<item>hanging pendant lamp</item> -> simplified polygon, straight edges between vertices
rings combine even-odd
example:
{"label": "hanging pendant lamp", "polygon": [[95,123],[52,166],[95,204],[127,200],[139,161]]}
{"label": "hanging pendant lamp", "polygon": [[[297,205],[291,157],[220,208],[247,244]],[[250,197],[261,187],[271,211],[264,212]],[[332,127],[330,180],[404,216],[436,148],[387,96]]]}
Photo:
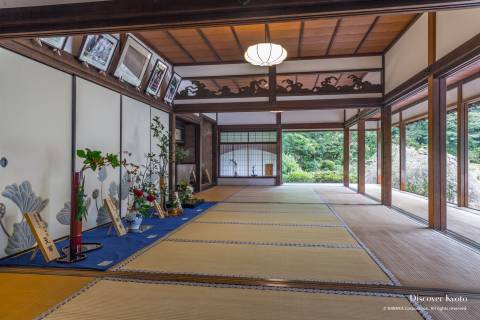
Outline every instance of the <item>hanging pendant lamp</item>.
{"label": "hanging pendant lamp", "polygon": [[246,61],[253,65],[266,67],[280,64],[285,60],[287,56],[287,52],[281,45],[270,42],[270,36],[268,31],[268,27],[266,25],[265,38],[265,42],[256,44],[248,47],[244,55]]}

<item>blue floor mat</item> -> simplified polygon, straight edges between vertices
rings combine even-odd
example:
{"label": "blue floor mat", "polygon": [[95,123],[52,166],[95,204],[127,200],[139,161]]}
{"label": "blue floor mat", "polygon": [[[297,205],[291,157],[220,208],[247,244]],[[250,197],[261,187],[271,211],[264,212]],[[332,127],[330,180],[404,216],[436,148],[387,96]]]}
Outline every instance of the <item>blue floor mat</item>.
{"label": "blue floor mat", "polygon": [[[164,219],[154,218],[147,218],[143,219],[142,225],[152,225],[152,228],[142,233],[128,233],[124,236],[118,238],[113,227],[109,236],[107,233],[110,225],[88,231],[83,233],[83,243],[98,242],[103,244],[102,248],[87,253],[87,258],[80,262],[69,264],[63,264],[55,262],[48,263],[44,261],[42,254],[38,252],[33,260],[30,260],[32,253],[31,251],[6,259],[0,260],[0,266],[17,266],[38,267],[61,268],[72,268],[102,270],[106,270],[119,263],[138,251],[153,243],[167,234],[188,222],[212,206],[216,204],[215,202],[206,202],[193,209],[186,208],[181,216],[177,217],[168,217]],[[68,239],[56,243],[58,250],[68,245]]]}

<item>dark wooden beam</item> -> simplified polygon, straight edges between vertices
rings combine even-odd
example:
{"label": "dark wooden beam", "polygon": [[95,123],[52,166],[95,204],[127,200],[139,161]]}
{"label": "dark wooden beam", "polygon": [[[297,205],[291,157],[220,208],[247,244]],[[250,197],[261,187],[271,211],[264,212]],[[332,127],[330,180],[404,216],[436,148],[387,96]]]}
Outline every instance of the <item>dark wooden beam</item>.
{"label": "dark wooden beam", "polygon": [[442,231],[446,230],[447,199],[446,188],[447,184],[446,177],[446,112],[446,82],[445,78],[436,78],[430,75],[429,80],[429,95],[428,108],[429,112],[428,121],[428,182],[428,198],[429,216],[428,223],[430,228]]}
{"label": "dark wooden beam", "polygon": [[276,185],[278,186],[282,184],[282,155],[283,151],[282,134],[282,113],[277,113],[276,116],[276,123],[277,127],[276,131],[277,135],[277,141],[276,150],[277,154],[276,167]]}
{"label": "dark wooden beam", "polygon": [[364,36],[359,43],[354,52],[354,54],[357,54],[359,50],[360,50],[364,43],[367,39],[373,29],[376,25],[379,19],[379,16],[376,16],[372,23],[367,31]]}
{"label": "dark wooden beam", "polygon": [[[233,35],[238,48],[240,53],[240,57],[241,55],[242,59],[245,52],[245,50],[242,45],[239,39],[238,34],[237,34],[235,29],[234,26],[230,26],[230,29]],[[240,60],[240,61],[245,62],[245,61]]]}
{"label": "dark wooden beam", "polygon": [[341,18],[338,18],[334,30],[332,34],[327,48],[326,53],[325,55],[328,56],[335,40],[336,36],[337,33],[342,20]]}
{"label": "dark wooden beam", "polygon": [[165,33],[171,41],[175,43],[175,45],[179,47],[184,54],[195,63],[196,61],[196,60],[190,53],[176,38],[169,30],[164,30]]}
{"label": "dark wooden beam", "polygon": [[412,0],[383,1],[369,0],[339,0],[335,1],[321,0],[314,1],[298,0],[271,1],[267,0],[252,1],[247,4],[234,0],[217,1],[213,0],[206,0],[199,2],[187,0],[166,1],[138,0],[134,2],[128,1],[112,1],[90,2],[71,4],[4,9],[0,10],[0,37],[29,37],[66,34],[107,33],[174,28],[184,28],[273,22],[361,15],[431,11],[475,7],[480,6],[480,1],[452,0],[424,0],[420,2]]}
{"label": "dark wooden beam", "polygon": [[173,107],[176,113],[196,113],[227,112],[243,112],[266,111],[310,110],[329,110],[340,109],[377,108],[382,102],[382,98],[350,98],[346,99],[331,99],[309,100],[283,101],[277,101],[276,106],[270,106],[268,101],[248,102],[235,102],[187,104],[177,104]]}
{"label": "dark wooden beam", "polygon": [[365,150],[365,120],[361,119],[357,124],[357,148],[358,152],[357,161],[358,183],[357,191],[361,194],[365,194]]}
{"label": "dark wooden beam", "polygon": [[207,37],[201,29],[202,28],[196,28],[197,32],[200,36],[209,49],[219,62],[223,62],[223,60],[217,51],[213,46]]}
{"label": "dark wooden beam", "polygon": [[299,39],[298,43],[297,52],[297,57],[301,57],[302,53],[302,49],[304,34],[304,30],[305,22],[302,20],[300,23]]}
{"label": "dark wooden beam", "polygon": [[459,207],[468,207],[468,105],[463,100],[463,87],[460,85],[457,89],[457,203]]}
{"label": "dark wooden beam", "polygon": [[345,127],[351,127],[358,123],[360,120],[364,120],[379,112],[380,112],[380,108],[371,108],[373,109],[369,109],[363,110],[357,113],[357,114],[346,121],[345,122]]}
{"label": "dark wooden beam", "polygon": [[349,187],[349,176],[350,150],[350,129],[347,127],[344,128],[343,147],[343,183],[345,187]]}
{"label": "dark wooden beam", "polygon": [[170,198],[176,190],[176,155],[175,157],[176,151],[176,116],[174,113],[170,113],[169,120],[170,143],[170,150],[169,173],[169,184]]}
{"label": "dark wooden beam", "polygon": [[400,113],[399,132],[399,156],[400,160],[399,162],[400,168],[399,166],[400,174],[400,190],[402,191],[406,191],[407,182],[406,175],[406,125],[405,121],[403,121],[402,113]]}
{"label": "dark wooden beam", "polygon": [[392,139],[391,128],[392,130],[391,121],[391,105],[386,105],[381,110],[381,129],[382,145],[381,156],[382,154],[381,168],[382,172],[381,177],[381,203],[386,206],[392,206]]}
{"label": "dark wooden beam", "polygon": [[203,117],[200,117],[200,123],[196,126],[195,135],[195,141],[196,139],[195,148],[195,162],[196,180],[195,189],[198,193],[202,191],[203,170],[203,154],[204,150],[203,143]]}
{"label": "dark wooden beam", "polygon": [[276,80],[277,76],[276,71],[276,66],[273,66],[269,67],[268,81],[269,89],[269,104],[275,106],[277,101],[276,90],[277,85]]}
{"label": "dark wooden beam", "polygon": [[218,126],[219,125],[215,124],[212,127],[212,153],[213,151],[212,160],[212,180],[214,185],[217,185],[218,183],[219,155],[219,135]]}
{"label": "dark wooden beam", "polygon": [[[339,130],[344,128],[343,123],[285,123],[280,125],[282,130],[293,131],[299,131],[322,130]],[[266,130],[273,130],[277,129],[278,125],[276,124],[247,124],[243,125],[220,125],[218,126],[221,131],[226,131],[249,130],[259,129]]]}
{"label": "dark wooden beam", "polygon": [[412,19],[406,26],[395,38],[385,49],[383,52],[384,54],[390,50],[400,39],[415,23],[422,15],[424,13],[417,13]]}

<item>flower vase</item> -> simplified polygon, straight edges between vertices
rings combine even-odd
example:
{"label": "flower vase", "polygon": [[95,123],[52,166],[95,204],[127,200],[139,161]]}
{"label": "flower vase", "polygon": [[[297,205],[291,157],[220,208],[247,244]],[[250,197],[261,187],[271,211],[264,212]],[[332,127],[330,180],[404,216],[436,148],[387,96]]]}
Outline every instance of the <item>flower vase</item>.
{"label": "flower vase", "polygon": [[132,232],[138,232],[140,231],[140,227],[142,223],[143,219],[142,215],[141,215],[136,212],[132,212],[131,215],[134,217],[130,219],[129,220],[129,231]]}

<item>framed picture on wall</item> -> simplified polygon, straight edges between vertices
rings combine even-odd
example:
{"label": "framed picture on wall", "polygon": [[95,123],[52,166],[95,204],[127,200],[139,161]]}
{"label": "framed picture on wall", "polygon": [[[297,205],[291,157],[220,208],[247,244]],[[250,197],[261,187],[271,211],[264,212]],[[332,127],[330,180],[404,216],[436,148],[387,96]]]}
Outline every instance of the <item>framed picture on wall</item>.
{"label": "framed picture on wall", "polygon": [[177,91],[182,79],[178,74],[174,73],[171,78],[164,98],[164,101],[170,104],[172,103],[175,97]]}
{"label": "framed picture on wall", "polygon": [[67,37],[50,37],[46,38],[40,38],[40,41],[55,49],[61,50],[63,49],[67,39]]}
{"label": "framed picture on wall", "polygon": [[146,93],[155,97],[158,96],[161,86],[162,81],[168,69],[167,65],[162,62],[159,58],[156,62],[153,70],[150,77],[146,91]]}
{"label": "framed picture on wall", "polygon": [[79,58],[81,61],[93,66],[98,69],[105,72],[108,68],[112,59],[114,53],[118,44],[118,39],[110,35],[106,34],[99,35],[89,35],[85,38]]}
{"label": "framed picture on wall", "polygon": [[146,47],[133,37],[129,36],[127,39],[114,75],[121,80],[126,82],[136,87],[140,86],[143,77],[145,73],[152,54]]}

